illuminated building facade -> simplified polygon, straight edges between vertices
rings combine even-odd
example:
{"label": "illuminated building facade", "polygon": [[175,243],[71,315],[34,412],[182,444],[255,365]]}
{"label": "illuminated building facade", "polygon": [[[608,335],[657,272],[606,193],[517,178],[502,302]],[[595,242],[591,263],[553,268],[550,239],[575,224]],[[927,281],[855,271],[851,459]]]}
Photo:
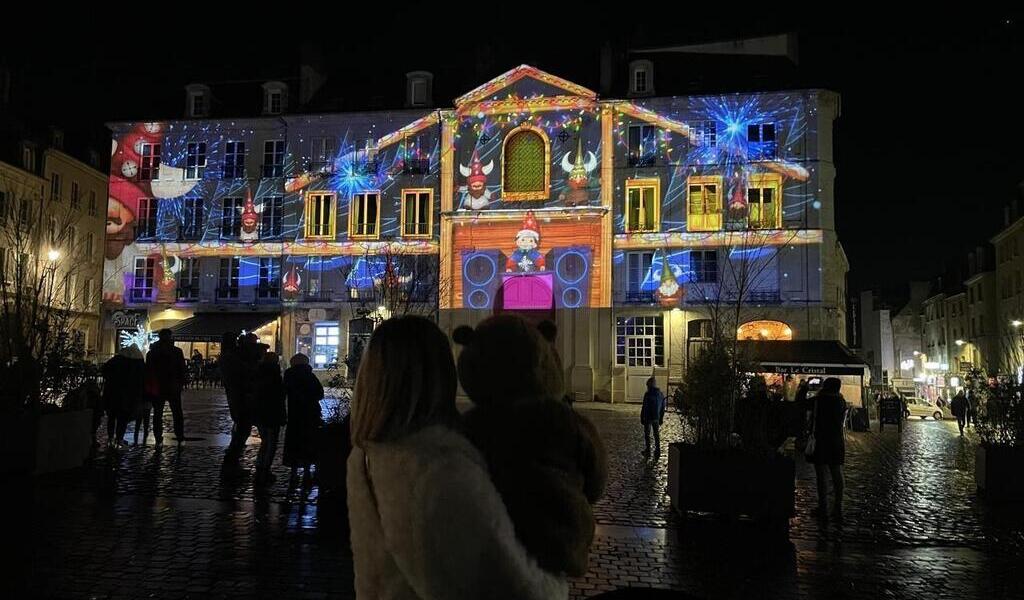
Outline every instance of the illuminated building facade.
{"label": "illuminated building facade", "polygon": [[[582,86],[523,64],[456,98],[451,108],[308,115],[284,114],[250,119],[193,119],[111,124],[114,134],[104,299],[110,309],[143,311],[153,330],[200,314],[242,315],[283,353],[310,352],[318,366],[351,355],[372,329],[373,313],[396,314],[386,290],[399,289],[403,312],[436,312],[443,329],[474,322],[498,310],[555,319],[567,380],[577,399],[637,400],[644,380],[654,374],[664,384],[680,378],[688,357],[708,335],[708,302],[742,302],[740,336],[758,339],[844,339],[846,259],[834,230],[832,134],[840,103],[833,92],[814,90],[732,95],[606,99]],[[190,101],[203,108],[204,89],[190,89]],[[287,101],[286,89],[266,106]]]}

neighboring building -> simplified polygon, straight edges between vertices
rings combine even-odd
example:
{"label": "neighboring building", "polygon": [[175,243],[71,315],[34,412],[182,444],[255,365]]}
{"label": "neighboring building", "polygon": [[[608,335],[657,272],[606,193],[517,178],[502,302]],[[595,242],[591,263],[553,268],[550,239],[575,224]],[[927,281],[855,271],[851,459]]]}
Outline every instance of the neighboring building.
{"label": "neighboring building", "polygon": [[870,368],[872,385],[889,385],[894,377],[898,377],[897,364],[894,352],[894,339],[891,315],[889,309],[877,304],[875,291],[862,291],[860,297],[861,349],[861,357],[866,361]]}
{"label": "neighboring building", "polygon": [[999,350],[1000,360],[999,371],[1004,374],[1020,374],[1024,359],[1022,336],[1024,328],[1013,323],[1024,320],[1024,248],[1024,217],[1018,217],[1015,205],[1006,211],[1005,228],[991,239],[996,259],[994,282],[996,299],[995,335]]}
{"label": "neighboring building", "polygon": [[[835,233],[833,123],[839,112],[838,95],[820,90],[655,98],[651,66],[631,63],[632,100],[606,99],[580,85],[523,64],[456,98],[452,108],[431,109],[436,81],[423,71],[408,73],[406,110],[317,114],[289,114],[287,85],[263,85],[265,118],[211,117],[209,89],[191,85],[186,93],[188,119],[114,123],[104,301],[127,335],[139,323],[151,329],[172,326],[189,346],[199,343],[206,356],[219,353],[215,340],[227,328],[254,330],[285,356],[300,351],[312,354],[317,369],[358,353],[379,314],[381,288],[404,283],[405,310],[437,311],[445,330],[503,310],[556,319],[560,333],[558,345],[576,399],[639,400],[647,377],[677,381],[693,351],[710,336],[709,304],[742,301],[740,338],[845,340],[846,257]],[[115,349],[113,329],[105,350]]]}
{"label": "neighboring building", "polygon": [[[93,356],[98,346],[100,325],[100,297],[103,273],[103,247],[107,190],[107,177],[95,167],[95,153],[83,152],[93,164],[87,164],[64,150],[64,133],[58,129],[51,129],[48,136],[35,135],[30,129],[7,116],[4,122],[5,143],[2,148],[4,162],[0,162],[0,218],[4,227],[16,227],[25,238],[5,234],[0,237],[0,271],[11,282],[13,265],[19,263],[45,270],[51,283],[40,293],[50,299],[53,305],[71,312],[70,326],[81,338],[88,356]],[[14,244],[29,251],[20,258],[15,254]]]}
{"label": "neighboring building", "polygon": [[913,378],[919,374],[919,358],[922,353],[923,325],[922,307],[929,294],[930,286],[929,282],[910,282],[908,288],[897,293],[882,294],[873,290],[862,292],[860,296],[860,339],[861,355],[871,367],[873,385],[892,386],[901,389],[913,389]]}
{"label": "neighboring building", "polygon": [[923,304],[929,295],[931,285],[927,282],[911,281],[908,287],[908,295],[902,305],[892,310],[890,315],[892,324],[894,368],[898,371],[898,379],[912,379],[914,375],[914,368],[906,369],[906,366],[913,364],[922,351],[923,318],[922,313]]}

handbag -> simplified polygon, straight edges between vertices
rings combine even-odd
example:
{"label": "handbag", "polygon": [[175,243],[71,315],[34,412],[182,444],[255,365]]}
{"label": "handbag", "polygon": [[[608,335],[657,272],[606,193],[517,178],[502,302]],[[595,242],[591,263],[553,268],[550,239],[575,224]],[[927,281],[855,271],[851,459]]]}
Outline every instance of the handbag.
{"label": "handbag", "polygon": [[812,425],[810,433],[808,435],[805,447],[804,452],[807,457],[812,457],[815,451],[816,443],[815,435],[816,423],[816,419],[817,399],[815,399],[812,411]]}

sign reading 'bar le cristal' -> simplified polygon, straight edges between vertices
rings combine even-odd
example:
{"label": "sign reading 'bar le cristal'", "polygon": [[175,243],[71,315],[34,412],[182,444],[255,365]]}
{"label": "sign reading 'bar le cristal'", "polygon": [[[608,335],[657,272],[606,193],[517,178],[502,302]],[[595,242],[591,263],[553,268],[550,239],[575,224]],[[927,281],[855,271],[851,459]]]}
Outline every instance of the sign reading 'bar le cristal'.
{"label": "sign reading 'bar le cristal'", "polygon": [[759,365],[759,371],[769,373],[803,375],[864,375],[864,369],[859,367],[832,365],[792,364],[781,365],[777,364],[763,363]]}
{"label": "sign reading 'bar le cristal'", "polygon": [[134,329],[141,325],[145,325],[147,321],[147,315],[146,311],[134,310],[116,310],[111,313],[109,317],[109,328],[116,329]]}

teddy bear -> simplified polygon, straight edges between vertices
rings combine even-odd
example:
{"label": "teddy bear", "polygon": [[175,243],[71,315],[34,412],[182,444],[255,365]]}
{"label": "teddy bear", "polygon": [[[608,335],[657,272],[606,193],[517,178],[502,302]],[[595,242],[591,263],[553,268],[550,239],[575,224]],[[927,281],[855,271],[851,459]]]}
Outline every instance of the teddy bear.
{"label": "teddy bear", "polygon": [[475,328],[460,326],[453,331],[453,340],[462,347],[457,363],[459,380],[474,406],[463,415],[462,425],[467,438],[479,449],[487,461],[492,480],[506,504],[518,538],[543,569],[576,577],[585,574],[594,533],[593,503],[602,496],[607,480],[607,454],[594,425],[563,400],[564,374],[553,342],[558,330],[550,323],[543,328],[548,338],[537,328],[516,315],[502,314],[487,318]]}

